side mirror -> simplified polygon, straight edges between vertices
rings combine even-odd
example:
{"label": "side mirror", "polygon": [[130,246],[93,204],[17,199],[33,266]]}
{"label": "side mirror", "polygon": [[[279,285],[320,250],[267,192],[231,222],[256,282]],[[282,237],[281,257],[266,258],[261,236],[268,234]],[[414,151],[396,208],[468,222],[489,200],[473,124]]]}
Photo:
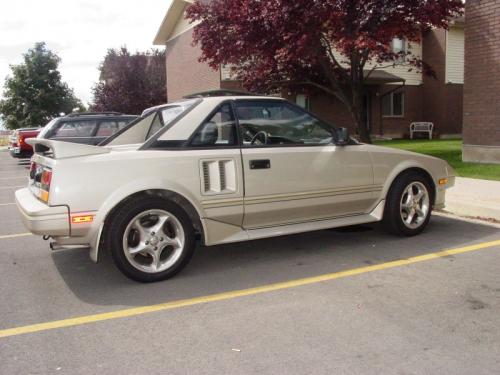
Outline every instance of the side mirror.
{"label": "side mirror", "polygon": [[349,133],[347,128],[341,127],[342,128],[337,128],[335,131],[335,136],[336,140],[335,141],[336,145],[342,146],[345,145],[349,144],[350,138]]}

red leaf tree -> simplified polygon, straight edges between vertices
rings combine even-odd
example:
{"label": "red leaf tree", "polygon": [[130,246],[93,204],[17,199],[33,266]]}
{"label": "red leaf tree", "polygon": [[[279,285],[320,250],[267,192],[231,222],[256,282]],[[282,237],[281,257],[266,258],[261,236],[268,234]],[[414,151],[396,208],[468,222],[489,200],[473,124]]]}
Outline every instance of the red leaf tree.
{"label": "red leaf tree", "polygon": [[90,108],[95,111],[116,111],[133,114],[140,114],[144,109],[167,102],[165,66],[165,51],[152,50],[145,53],[139,52],[132,54],[124,46],[118,50],[109,49],[99,68],[100,72],[100,81],[93,87],[93,104]]}
{"label": "red leaf tree", "polygon": [[431,28],[447,28],[452,17],[463,12],[463,0],[211,0],[197,0],[187,9],[187,16],[191,22],[199,22],[194,29],[194,43],[201,45],[202,53],[201,61],[216,69],[221,65],[230,65],[236,77],[241,80],[246,89],[268,93],[279,86],[294,85],[310,85],[337,98],[348,108],[362,141],[371,142],[370,134],[363,120],[362,107],[365,90],[364,82],[374,70],[404,60],[409,67],[432,75],[432,71],[422,60],[408,52],[394,53],[390,44],[395,37],[419,43],[422,31]]}

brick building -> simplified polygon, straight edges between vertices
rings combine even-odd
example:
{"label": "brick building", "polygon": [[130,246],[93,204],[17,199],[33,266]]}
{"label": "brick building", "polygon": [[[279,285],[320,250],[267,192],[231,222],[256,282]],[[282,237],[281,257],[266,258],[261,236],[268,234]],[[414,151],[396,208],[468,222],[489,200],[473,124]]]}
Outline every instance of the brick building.
{"label": "brick building", "polygon": [[[464,74],[464,19],[456,19],[449,30],[432,30],[423,34],[421,43],[409,43],[403,40],[394,40],[392,48],[406,50],[428,62],[436,72],[437,78],[431,78],[401,65],[375,71],[366,83],[368,93],[365,99],[365,117],[372,133],[392,137],[401,137],[408,134],[410,123],[416,121],[429,121],[434,123],[437,134],[444,136],[460,136],[462,131],[463,78]],[[216,71],[198,61],[201,52],[199,47],[192,45],[193,26],[183,17],[190,0],[173,0],[155,37],[154,44],[166,46],[167,91],[169,101],[177,100],[190,93],[216,89],[231,89],[240,88],[239,82],[232,79],[229,69],[222,67]],[[345,107],[335,98],[307,91],[304,87],[284,91],[284,96],[334,124],[339,126],[352,127],[352,121]]]}
{"label": "brick building", "polygon": [[464,161],[492,162],[500,163],[500,0],[466,0],[466,7],[467,17],[465,31],[465,75],[464,98],[464,135],[463,157]]}

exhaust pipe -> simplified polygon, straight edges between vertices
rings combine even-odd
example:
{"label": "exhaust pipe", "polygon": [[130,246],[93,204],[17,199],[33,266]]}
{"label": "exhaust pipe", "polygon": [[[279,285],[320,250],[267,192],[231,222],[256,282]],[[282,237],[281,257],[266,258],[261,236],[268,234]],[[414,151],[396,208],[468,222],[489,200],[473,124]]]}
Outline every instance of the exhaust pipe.
{"label": "exhaust pipe", "polygon": [[88,245],[60,245],[55,242],[51,242],[49,245],[51,250],[53,251],[64,250],[86,249],[90,249],[90,246]]}

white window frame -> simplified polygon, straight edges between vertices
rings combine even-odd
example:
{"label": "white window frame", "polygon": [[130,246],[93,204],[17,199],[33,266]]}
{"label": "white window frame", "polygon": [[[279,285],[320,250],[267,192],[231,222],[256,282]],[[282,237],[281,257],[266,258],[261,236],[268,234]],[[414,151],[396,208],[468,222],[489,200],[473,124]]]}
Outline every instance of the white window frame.
{"label": "white window frame", "polygon": [[[408,49],[408,45],[406,39],[397,38],[393,38],[392,42],[391,43],[391,49],[393,53],[397,53],[404,52],[404,55],[399,57],[400,58],[395,59],[395,63],[397,64],[401,64],[405,63],[406,59],[406,53]],[[396,41],[400,41],[402,45],[402,49],[398,50],[395,47],[395,43]]]}
{"label": "white window frame", "polygon": [[[389,97],[390,103],[390,114],[384,114],[383,111],[383,103],[382,106],[382,116],[385,118],[404,118],[405,116],[405,95],[404,91],[394,91],[396,92],[391,92],[391,93],[382,98],[382,101]],[[401,94],[402,96],[401,110],[401,114],[394,114],[394,95],[397,94]]]}
{"label": "white window frame", "polygon": [[[304,94],[297,94],[296,97],[295,103],[300,107],[308,111],[310,110],[310,98],[308,95]],[[298,98],[303,99],[303,103],[300,99]]]}

